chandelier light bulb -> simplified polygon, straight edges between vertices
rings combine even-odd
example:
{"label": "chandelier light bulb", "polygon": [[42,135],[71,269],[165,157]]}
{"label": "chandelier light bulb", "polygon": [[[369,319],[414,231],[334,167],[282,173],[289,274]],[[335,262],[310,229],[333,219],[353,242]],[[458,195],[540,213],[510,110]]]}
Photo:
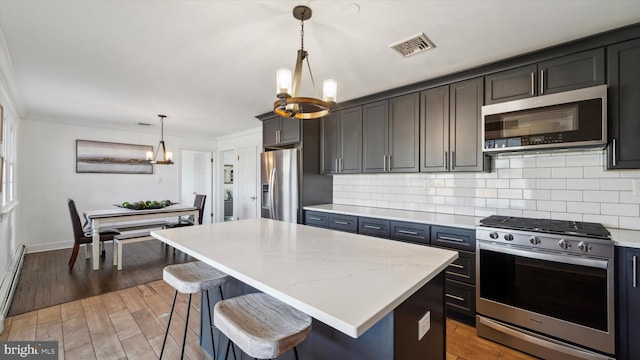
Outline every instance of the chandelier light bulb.
{"label": "chandelier light bulb", "polygon": [[292,80],[292,74],[291,70],[284,68],[277,70],[276,74],[277,92],[277,96],[280,97],[287,96],[291,96]]}
{"label": "chandelier light bulb", "polygon": [[333,79],[326,79],[323,83],[323,101],[330,102],[336,102],[337,96],[337,82]]}

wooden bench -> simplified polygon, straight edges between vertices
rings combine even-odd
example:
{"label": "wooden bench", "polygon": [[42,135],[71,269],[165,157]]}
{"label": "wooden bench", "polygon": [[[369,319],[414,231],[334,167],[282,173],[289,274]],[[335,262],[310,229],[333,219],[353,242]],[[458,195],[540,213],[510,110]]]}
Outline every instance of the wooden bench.
{"label": "wooden bench", "polygon": [[114,236],[114,241],[113,239],[114,247],[114,266],[117,266],[117,270],[122,270],[122,263],[123,243],[131,243],[152,240],[156,239],[150,235],[150,230],[146,230],[144,231],[123,233]]}

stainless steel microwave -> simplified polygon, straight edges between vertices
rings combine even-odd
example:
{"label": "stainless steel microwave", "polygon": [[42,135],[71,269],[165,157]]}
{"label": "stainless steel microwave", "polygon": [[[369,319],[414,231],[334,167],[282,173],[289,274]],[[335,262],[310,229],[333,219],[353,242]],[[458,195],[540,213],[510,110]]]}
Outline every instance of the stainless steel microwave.
{"label": "stainless steel microwave", "polygon": [[592,87],[559,93],[488,105],[482,107],[483,151],[488,154],[513,151],[531,151],[547,149],[582,147],[604,147],[607,142],[607,85]]}

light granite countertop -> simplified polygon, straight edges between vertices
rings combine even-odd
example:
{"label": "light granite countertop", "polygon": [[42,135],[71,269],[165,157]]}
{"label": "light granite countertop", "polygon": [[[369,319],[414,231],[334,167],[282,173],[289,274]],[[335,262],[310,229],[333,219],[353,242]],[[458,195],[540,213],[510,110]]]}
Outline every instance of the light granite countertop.
{"label": "light granite countertop", "polygon": [[249,219],[221,223],[154,231],[150,232],[152,236],[228,274],[233,277],[298,309],[318,320],[352,337],[356,338],[392,311],[400,304],[441,272],[458,257],[458,252],[407,243],[266,219]]}
{"label": "light granite countertop", "polygon": [[[325,212],[365,217],[370,217],[391,220],[430,224],[470,229],[475,229],[475,227],[483,217],[478,217],[438,213],[415,211],[391,209],[335,204],[321,204],[323,205],[305,206],[305,210]],[[615,246],[619,246],[636,248],[640,248],[640,231],[623,229],[608,228]]]}

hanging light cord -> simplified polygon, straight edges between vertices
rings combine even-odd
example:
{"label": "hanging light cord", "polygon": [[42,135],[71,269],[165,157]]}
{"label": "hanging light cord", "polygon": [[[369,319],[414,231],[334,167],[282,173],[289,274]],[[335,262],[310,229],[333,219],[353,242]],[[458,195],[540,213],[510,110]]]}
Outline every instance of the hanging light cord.
{"label": "hanging light cord", "polygon": [[[304,52],[305,56],[305,58],[309,72],[312,84],[316,97],[319,97],[315,82],[310,65],[309,61],[309,57],[308,53]],[[301,37],[301,50],[304,51],[304,14],[301,19],[301,29],[300,33]]]}

